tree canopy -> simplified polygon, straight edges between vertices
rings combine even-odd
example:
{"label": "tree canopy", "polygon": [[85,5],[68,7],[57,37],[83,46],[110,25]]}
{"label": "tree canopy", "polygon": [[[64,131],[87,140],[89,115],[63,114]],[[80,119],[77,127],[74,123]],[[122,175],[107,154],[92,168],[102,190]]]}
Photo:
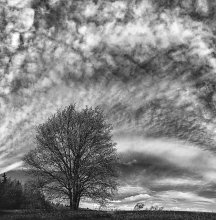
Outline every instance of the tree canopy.
{"label": "tree canopy", "polygon": [[117,185],[117,172],[116,168],[117,162],[117,156],[114,141],[113,143],[111,133],[112,127],[106,121],[102,111],[99,107],[94,108],[86,108],[79,111],[75,109],[75,105],[70,105],[63,110],[58,112],[52,116],[44,123],[37,127],[36,139],[37,147],[25,155],[24,160],[29,167],[31,172],[38,180],[40,187],[44,189],[47,194],[52,197],[57,198],[69,199],[71,209],[78,210],[80,198],[89,198],[101,203],[111,198]]}

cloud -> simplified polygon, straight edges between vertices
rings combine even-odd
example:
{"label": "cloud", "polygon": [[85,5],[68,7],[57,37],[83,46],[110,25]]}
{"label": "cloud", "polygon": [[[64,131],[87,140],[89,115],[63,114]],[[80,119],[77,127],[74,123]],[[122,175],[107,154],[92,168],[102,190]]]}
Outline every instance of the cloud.
{"label": "cloud", "polygon": [[[186,84],[181,78],[173,79],[181,70],[182,63],[173,63],[173,59],[184,62],[191,67],[192,56],[197,54],[202,64],[203,57],[207,58],[210,54],[209,46],[202,37],[208,37],[207,32],[201,23],[197,24],[189,19],[185,26],[185,19],[169,12],[161,14],[160,21],[156,18],[150,3],[146,1],[138,5],[129,4],[119,1],[111,3],[102,3],[96,6],[92,1],[82,6],[77,3],[74,14],[78,17],[78,12],[85,10],[81,22],[76,24],[72,19],[67,31],[63,30],[54,38],[47,38],[38,31],[34,42],[37,47],[29,47],[21,65],[25,65],[24,60],[27,64],[36,62],[39,70],[24,75],[16,65],[16,70],[10,71],[10,79],[5,80],[5,93],[9,88],[11,109],[16,108],[6,117],[8,121],[17,114],[28,106],[34,110],[39,104],[48,113],[71,102],[77,102],[81,100],[90,105],[100,104],[107,112],[116,113],[108,115],[112,119],[118,117],[118,121],[113,120],[116,129],[120,126],[121,132],[126,131],[125,127],[130,127],[137,133],[143,131],[143,135],[157,137],[163,136],[184,139],[204,145],[213,146],[213,139],[206,129],[203,119],[199,116],[201,105],[198,101],[198,93],[191,83]],[[99,7],[97,15],[90,24],[86,26],[86,10]],[[185,48],[177,47],[175,51],[169,54],[169,48],[175,47],[184,44]],[[60,98],[53,101],[52,95],[54,89]],[[28,117],[29,124],[35,124],[35,117]],[[120,13],[121,17],[112,16],[113,10]],[[68,95],[60,102],[64,89]],[[132,13],[130,19],[125,17],[128,11]],[[95,95],[94,88],[98,87],[99,94]],[[103,24],[103,28],[96,25],[96,21]],[[18,118],[12,126],[19,126]],[[84,98],[86,93],[91,93],[90,98]],[[184,52],[188,54],[189,60],[185,57]],[[124,106],[124,109],[118,109],[117,106]],[[134,130],[136,126],[141,129],[139,131]],[[45,97],[47,104],[43,105]],[[178,72],[174,69],[177,64]],[[200,65],[192,63],[195,67]],[[39,47],[41,52],[36,52]],[[156,76],[152,79],[151,74]],[[191,123],[187,122],[190,117]],[[122,22],[117,22],[119,18]],[[193,42],[198,42],[195,46]],[[44,65],[47,70],[43,70]],[[197,101],[197,106],[193,105]],[[36,123],[40,123],[39,118]],[[129,115],[129,119],[125,118]]]}
{"label": "cloud", "polygon": [[158,197],[171,199],[175,200],[179,200],[194,201],[198,201],[210,203],[215,203],[215,201],[216,200],[212,199],[201,197],[193,193],[189,192],[170,191],[166,191],[168,192],[163,192],[157,195]]}
{"label": "cloud", "polygon": [[154,182],[154,184],[162,186],[167,185],[171,185],[175,187],[178,186],[185,186],[183,185],[192,186],[199,186],[204,183],[200,180],[195,180],[188,178],[163,178],[165,179],[160,179]]}
{"label": "cloud", "polygon": [[123,178],[127,178],[130,176],[131,181],[136,181],[143,184],[144,185],[153,180],[158,178],[169,177],[173,178],[175,177],[196,175],[196,173],[194,173],[188,169],[179,166],[175,163],[172,163],[168,161],[164,156],[164,158],[158,154],[157,156],[153,156],[148,154],[144,149],[142,153],[135,152],[137,151],[130,151],[125,153],[121,158],[123,162],[119,165],[122,171]]}
{"label": "cloud", "polygon": [[138,195],[132,196],[124,198],[123,200],[113,201],[115,204],[116,202],[123,203],[132,203],[133,202],[134,203],[141,200],[145,200],[151,197],[147,194],[140,194]]}
{"label": "cloud", "polygon": [[[115,199],[119,201],[118,205],[123,204],[124,198],[141,195],[147,193],[151,197],[145,201],[148,208],[155,203],[158,203],[167,209],[171,209],[178,204],[180,210],[185,210],[188,206],[191,207],[191,200],[194,205],[193,209],[206,210],[213,210],[213,201],[215,189],[215,182],[214,177],[216,159],[215,155],[208,151],[204,151],[198,147],[182,142],[165,139],[141,139],[137,137],[124,138],[118,139],[118,149],[121,154],[121,162],[120,166],[121,174],[120,178],[122,186],[120,193],[126,187],[124,191],[129,193],[119,194]],[[135,203],[131,202],[130,208],[134,207]]]}
{"label": "cloud", "polygon": [[210,151],[204,151],[199,146],[193,145],[186,141],[180,141],[176,139],[171,139],[159,138],[155,139],[149,138],[143,138],[138,136],[134,136],[128,137],[123,137],[115,138],[118,143],[117,149],[121,153],[126,155],[122,158],[129,162],[131,161],[133,165],[140,164],[150,164],[155,162],[159,164],[163,165],[160,160],[163,160],[165,164],[171,167],[175,165],[180,168],[193,170],[200,171],[205,171],[210,170],[215,167],[215,158],[214,154]]}
{"label": "cloud", "polygon": [[23,162],[21,161],[17,162],[16,162],[8,166],[4,167],[4,169],[2,169],[1,168],[0,173],[4,173],[17,168],[23,165]]}
{"label": "cloud", "polygon": [[33,0],[9,0],[7,1],[9,6],[12,7],[16,7],[20,8],[29,7],[31,5],[31,1]]}
{"label": "cloud", "polygon": [[210,198],[214,199],[216,196],[215,190],[216,186],[215,187],[215,182],[211,182],[205,185],[205,186],[200,188],[198,191],[198,195],[206,198]]}

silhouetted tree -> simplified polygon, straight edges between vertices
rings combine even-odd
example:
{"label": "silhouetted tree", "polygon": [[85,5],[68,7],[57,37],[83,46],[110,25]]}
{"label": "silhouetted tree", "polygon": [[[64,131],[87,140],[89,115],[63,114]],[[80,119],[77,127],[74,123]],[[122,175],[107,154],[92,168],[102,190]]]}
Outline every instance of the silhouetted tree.
{"label": "silhouetted tree", "polygon": [[22,186],[20,182],[16,180],[7,179],[7,177],[5,173],[3,176],[3,179],[0,185],[0,209],[18,209],[21,207],[23,196],[22,190]]}
{"label": "silhouetted tree", "polygon": [[99,202],[103,202],[107,199],[111,199],[117,184],[116,180],[117,174],[116,166],[117,160],[115,145],[112,140],[111,129],[111,125],[107,123],[101,109],[97,107],[95,109],[87,107],[81,111],[77,111],[74,105],[70,105],[63,110],[58,112],[48,119],[45,123],[38,126],[37,129],[36,139],[37,147],[29,152],[24,158],[25,163],[29,166],[31,174],[37,177],[42,188],[50,195],[54,195],[63,198],[66,196],[70,202],[70,208],[76,210],[78,209],[81,198],[90,198]]}
{"label": "silhouetted tree", "polygon": [[37,187],[34,183],[34,181],[29,181],[24,184],[24,185],[19,181],[15,179],[13,181],[11,178],[7,178],[7,175],[4,173],[2,177],[3,178],[0,182],[0,209],[43,209],[50,210],[51,208],[51,204],[46,200],[44,195],[42,191],[39,189]]}
{"label": "silhouetted tree", "polygon": [[5,184],[7,181],[7,177],[5,173],[4,173],[2,177],[3,177],[2,183]]}

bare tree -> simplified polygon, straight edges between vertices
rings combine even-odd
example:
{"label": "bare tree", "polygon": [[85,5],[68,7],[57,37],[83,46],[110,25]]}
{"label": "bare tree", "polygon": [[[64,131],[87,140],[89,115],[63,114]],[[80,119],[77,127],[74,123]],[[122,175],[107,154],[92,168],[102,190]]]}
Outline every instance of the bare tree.
{"label": "bare tree", "polygon": [[80,111],[75,110],[75,105],[70,105],[62,111],[59,111],[42,124],[37,127],[36,139],[37,147],[25,155],[24,160],[26,164],[30,169],[31,174],[39,180],[40,185],[48,195],[54,195],[59,198],[67,198],[70,202],[70,208],[74,210],[78,209],[81,198],[90,198],[98,202],[103,202],[108,199],[111,199],[114,192],[117,186],[117,174],[116,165],[118,160],[115,147],[115,143],[113,143],[111,133],[112,127],[106,121],[102,111],[99,107],[94,108],[86,108]]}

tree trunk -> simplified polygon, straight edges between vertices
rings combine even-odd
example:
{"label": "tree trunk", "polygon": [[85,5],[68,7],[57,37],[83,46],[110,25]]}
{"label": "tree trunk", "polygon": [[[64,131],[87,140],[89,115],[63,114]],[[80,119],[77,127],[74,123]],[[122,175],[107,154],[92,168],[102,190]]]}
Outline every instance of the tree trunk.
{"label": "tree trunk", "polygon": [[78,210],[79,206],[80,199],[78,193],[74,193],[73,200],[73,208],[71,209],[75,210]]}
{"label": "tree trunk", "polygon": [[79,192],[79,163],[80,157],[78,154],[75,158],[74,163],[74,169],[73,171],[74,175],[73,190],[73,210],[78,210],[79,206],[80,197]]}
{"label": "tree trunk", "polygon": [[76,205],[75,210],[77,210],[79,209],[80,198],[78,195],[77,198],[75,205],[76,203],[75,207]]}
{"label": "tree trunk", "polygon": [[79,208],[80,198],[80,196],[78,196],[77,205],[77,210]]}
{"label": "tree trunk", "polygon": [[70,190],[69,194],[70,208],[71,209],[73,209],[73,205],[72,192]]}
{"label": "tree trunk", "polygon": [[69,191],[69,195],[70,209],[73,210],[78,210],[79,207],[80,197],[78,194],[79,193],[74,192],[72,195],[72,191]]}

